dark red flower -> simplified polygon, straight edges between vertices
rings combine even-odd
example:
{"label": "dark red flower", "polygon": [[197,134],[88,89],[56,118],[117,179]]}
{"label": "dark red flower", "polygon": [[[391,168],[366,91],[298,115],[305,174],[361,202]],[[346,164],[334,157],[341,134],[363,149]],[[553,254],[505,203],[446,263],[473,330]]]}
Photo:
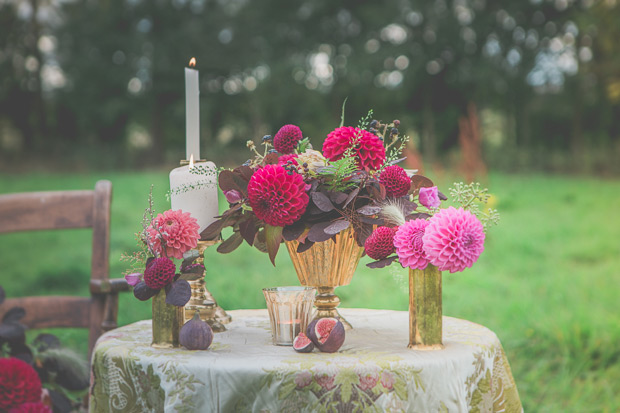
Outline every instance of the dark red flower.
{"label": "dark red flower", "polygon": [[258,218],[273,226],[284,226],[289,225],[299,219],[306,209],[309,199],[305,191],[306,185],[301,175],[297,173],[289,173],[282,166],[272,165],[267,165],[254,173],[248,184],[248,197],[250,205]]}
{"label": "dark red flower", "polygon": [[281,127],[279,131],[275,135],[273,141],[274,148],[279,152],[283,154],[288,154],[294,151],[298,143],[303,137],[301,129],[297,125],[288,124]]}
{"label": "dark red flower", "polygon": [[349,147],[353,146],[353,153],[355,154],[358,166],[361,169],[368,168],[372,170],[379,169],[384,163],[386,154],[383,142],[375,135],[367,131],[358,128],[350,127],[340,127],[329,133],[323,144],[323,155],[330,160],[334,161],[342,158],[345,152]]}
{"label": "dark red flower", "polygon": [[171,282],[174,277],[176,269],[174,262],[171,259],[164,257],[154,259],[146,269],[144,273],[144,281],[149,288],[155,289],[159,289],[164,287]]}
{"label": "dark red flower", "polygon": [[0,411],[6,411],[13,407],[17,407],[25,403],[32,402],[39,402],[41,399],[41,394],[42,388],[40,379],[34,368],[27,363],[17,358],[0,358]]}
{"label": "dark red flower", "polygon": [[52,413],[52,409],[40,402],[31,402],[27,403],[19,405],[21,406],[11,408],[7,413]]}
{"label": "dark red flower", "polygon": [[379,180],[386,188],[386,195],[393,197],[402,197],[406,195],[411,187],[411,181],[404,169],[396,165],[392,165],[387,167],[381,172]]}
{"label": "dark red flower", "polygon": [[291,153],[293,154],[289,154],[283,155],[278,158],[278,162],[277,164],[278,166],[282,166],[286,165],[289,160],[292,161],[295,166],[297,166],[297,164],[295,160],[299,155],[295,153]]}
{"label": "dark red flower", "polygon": [[384,259],[395,251],[394,242],[395,229],[390,227],[380,226],[366,239],[364,247],[367,255],[371,258],[378,260]]}

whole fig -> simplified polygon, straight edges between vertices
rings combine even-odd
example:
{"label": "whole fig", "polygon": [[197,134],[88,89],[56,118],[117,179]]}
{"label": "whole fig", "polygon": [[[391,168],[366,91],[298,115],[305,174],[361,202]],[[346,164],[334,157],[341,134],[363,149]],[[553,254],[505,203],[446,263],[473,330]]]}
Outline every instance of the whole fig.
{"label": "whole fig", "polygon": [[189,350],[206,350],[211,345],[213,338],[213,332],[210,326],[206,322],[201,320],[198,311],[196,311],[192,319],[187,322],[180,328],[179,339],[180,344]]}

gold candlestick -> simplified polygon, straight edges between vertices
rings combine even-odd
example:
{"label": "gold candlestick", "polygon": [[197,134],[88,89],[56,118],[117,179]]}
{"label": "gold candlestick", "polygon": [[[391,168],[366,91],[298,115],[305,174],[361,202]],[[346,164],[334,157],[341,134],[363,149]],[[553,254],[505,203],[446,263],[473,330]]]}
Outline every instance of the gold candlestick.
{"label": "gold candlestick", "polygon": [[[204,276],[197,280],[189,281],[192,292],[190,300],[184,308],[184,318],[185,322],[189,321],[194,315],[195,311],[200,311],[200,318],[205,321],[210,325],[214,332],[219,332],[226,331],[224,324],[230,323],[232,318],[222,308],[218,306],[216,301],[212,294],[207,290]],[[204,253],[205,249],[220,242],[220,240],[212,241],[198,241],[198,246],[197,248],[199,256],[195,263],[204,265]]]}

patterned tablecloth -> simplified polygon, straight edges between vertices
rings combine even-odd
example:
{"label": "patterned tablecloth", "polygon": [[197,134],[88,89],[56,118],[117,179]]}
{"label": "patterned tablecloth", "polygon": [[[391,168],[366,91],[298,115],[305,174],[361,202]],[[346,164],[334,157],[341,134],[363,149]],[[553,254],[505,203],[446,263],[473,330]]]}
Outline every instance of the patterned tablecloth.
{"label": "patterned tablecloth", "polygon": [[94,412],[122,411],[127,412],[235,412],[242,411],[265,412],[333,411],[456,412],[521,412],[522,408],[508,362],[500,342],[491,330],[471,322],[444,316],[443,339],[446,349],[433,351],[417,351],[408,349],[408,312],[356,309],[342,309],[341,313],[355,328],[347,332],[345,343],[338,353],[297,354],[292,348],[272,345],[267,310],[230,310],[233,320],[226,332],[216,334],[212,345],[208,351],[190,351],[183,349],[159,350],[151,347],[151,322],[146,320],[110,331],[99,339],[93,357],[91,381],[90,410]]}

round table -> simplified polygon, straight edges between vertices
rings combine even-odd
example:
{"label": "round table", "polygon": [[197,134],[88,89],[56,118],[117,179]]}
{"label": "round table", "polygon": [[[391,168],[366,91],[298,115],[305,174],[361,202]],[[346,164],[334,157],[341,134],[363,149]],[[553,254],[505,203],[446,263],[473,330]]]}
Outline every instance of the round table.
{"label": "round table", "polygon": [[225,332],[216,334],[212,345],[207,351],[188,351],[183,348],[164,350],[151,347],[151,321],[146,320],[110,331],[99,339],[93,354],[89,411],[99,412],[120,411],[212,412],[387,411],[426,412],[521,412],[522,408],[515,383],[501,343],[493,332],[482,326],[465,320],[443,317],[443,350],[424,351],[408,349],[408,313],[400,311],[357,309],[340,309],[341,313],[355,328],[348,331],[343,347],[337,353],[296,353],[291,347],[273,346],[267,310],[244,310],[228,311],[233,319]]}

